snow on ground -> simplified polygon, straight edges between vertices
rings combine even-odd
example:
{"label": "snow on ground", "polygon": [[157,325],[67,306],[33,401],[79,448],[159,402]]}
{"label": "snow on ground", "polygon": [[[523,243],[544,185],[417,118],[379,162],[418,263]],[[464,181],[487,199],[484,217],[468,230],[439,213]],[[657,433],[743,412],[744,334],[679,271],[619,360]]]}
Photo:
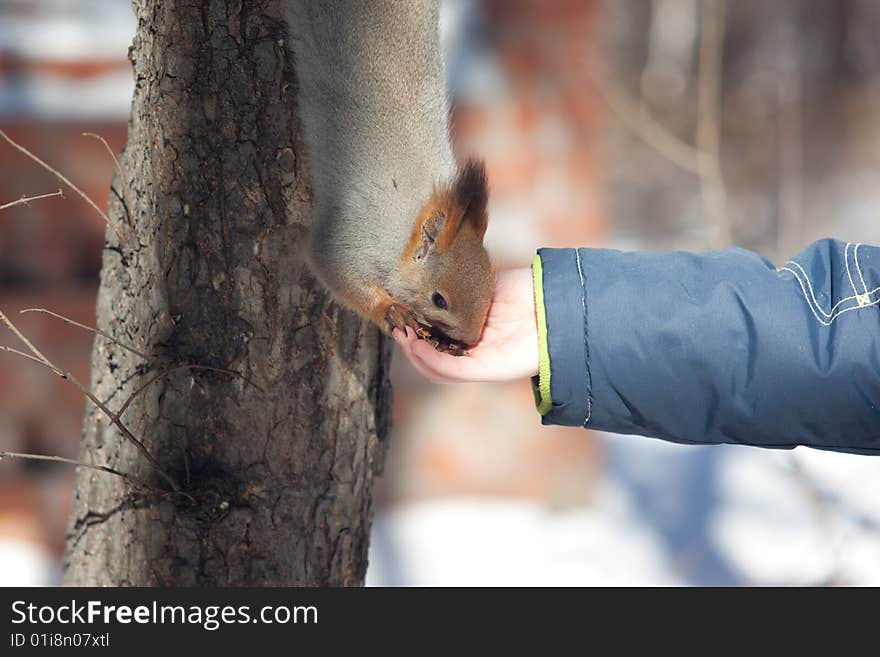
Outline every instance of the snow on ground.
{"label": "snow on ground", "polygon": [[554,512],[528,501],[461,498],[417,503],[378,514],[374,523],[367,585],[464,586],[509,586],[636,585],[646,582],[665,584],[682,583],[665,567],[654,537],[642,527],[624,520],[618,525],[607,515],[586,509]]}
{"label": "snow on ground", "polygon": [[0,537],[0,587],[27,586],[44,586],[57,585],[61,582],[60,569],[56,559],[36,543],[21,541],[11,538]]}
{"label": "snow on ground", "polygon": [[367,585],[761,585],[880,584],[880,458],[825,453],[802,448],[789,452],[730,446],[695,447],[675,445],[637,437],[606,436],[610,462],[591,507],[557,512],[531,501],[461,498],[407,504],[377,512],[372,540]]}

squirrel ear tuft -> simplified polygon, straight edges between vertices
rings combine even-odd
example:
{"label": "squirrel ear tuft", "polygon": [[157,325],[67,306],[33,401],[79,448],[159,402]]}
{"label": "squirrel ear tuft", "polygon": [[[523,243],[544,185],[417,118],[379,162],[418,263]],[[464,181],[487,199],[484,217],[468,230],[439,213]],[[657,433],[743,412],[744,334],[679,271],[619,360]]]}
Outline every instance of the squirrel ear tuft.
{"label": "squirrel ear tuft", "polygon": [[436,243],[440,237],[446,222],[446,214],[441,211],[430,213],[421,224],[417,240],[412,251],[412,258],[417,261],[422,259],[435,248]]}
{"label": "squirrel ear tuft", "polygon": [[478,235],[482,238],[486,230],[488,221],[487,207],[488,201],[488,185],[484,162],[477,159],[468,159],[460,169],[453,187],[453,191],[458,205],[463,211],[463,219],[472,225]]}
{"label": "squirrel ear tuft", "polygon": [[420,213],[416,228],[404,253],[404,259],[422,260],[431,252],[443,253],[447,251],[463,225],[470,224],[479,239],[483,238],[487,225],[488,188],[484,164],[481,160],[469,159],[459,170],[451,185],[435,190],[433,196]]}

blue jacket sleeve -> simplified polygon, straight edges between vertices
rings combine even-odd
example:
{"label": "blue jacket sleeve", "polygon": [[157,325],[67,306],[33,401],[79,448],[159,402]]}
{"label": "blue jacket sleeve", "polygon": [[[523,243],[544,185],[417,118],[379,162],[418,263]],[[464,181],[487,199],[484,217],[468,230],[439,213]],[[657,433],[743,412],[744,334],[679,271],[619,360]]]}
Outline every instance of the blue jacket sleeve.
{"label": "blue jacket sleeve", "polygon": [[603,249],[541,249],[533,262],[541,349],[541,369],[535,381],[536,398],[545,424],[576,425],[619,433],[645,435],[683,443],[734,443],[776,448],[801,446],[880,455],[880,248],[831,240],[816,241],[779,269],[752,252],[736,249],[707,253],[628,253]]}

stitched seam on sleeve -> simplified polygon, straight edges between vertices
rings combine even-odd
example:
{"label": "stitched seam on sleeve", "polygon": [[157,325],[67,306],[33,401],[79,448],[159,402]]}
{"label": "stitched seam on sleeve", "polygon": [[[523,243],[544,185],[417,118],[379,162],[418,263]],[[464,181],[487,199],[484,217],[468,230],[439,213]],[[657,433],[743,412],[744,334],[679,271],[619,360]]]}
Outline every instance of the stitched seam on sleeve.
{"label": "stitched seam on sleeve", "polygon": [[535,255],[532,262],[532,269],[536,318],[538,334],[539,362],[538,385],[536,389],[536,404],[537,410],[542,416],[547,414],[552,408],[551,385],[551,364],[549,352],[545,302],[544,302],[542,262],[540,255]]}
{"label": "stitched seam on sleeve", "polygon": [[780,273],[786,272],[794,276],[798,283],[808,306],[817,321],[824,326],[829,326],[842,314],[855,310],[880,305],[880,296],[874,297],[880,290],[880,285],[869,291],[858,258],[858,249],[861,244],[856,244],[853,253],[854,265],[862,286],[862,293],[858,291],[850,268],[848,254],[851,243],[847,243],[844,250],[844,257],[847,275],[854,294],[841,299],[834,304],[829,311],[824,310],[817,299],[810,279],[804,267],[795,260],[788,261],[785,266],[776,271]]}
{"label": "stitched seam on sleeve", "polygon": [[581,299],[584,322],[583,337],[584,335],[585,372],[587,388],[587,414],[582,424],[585,428],[591,417],[592,413],[592,382],[590,364],[588,323],[586,305],[586,292],[585,277],[581,262],[581,249],[575,249],[576,260],[579,277],[582,289]]}
{"label": "stitched seam on sleeve", "polygon": [[853,254],[853,258],[856,269],[863,288],[862,296],[868,296],[868,290],[858,258],[858,248],[863,245],[860,243],[855,246]]}

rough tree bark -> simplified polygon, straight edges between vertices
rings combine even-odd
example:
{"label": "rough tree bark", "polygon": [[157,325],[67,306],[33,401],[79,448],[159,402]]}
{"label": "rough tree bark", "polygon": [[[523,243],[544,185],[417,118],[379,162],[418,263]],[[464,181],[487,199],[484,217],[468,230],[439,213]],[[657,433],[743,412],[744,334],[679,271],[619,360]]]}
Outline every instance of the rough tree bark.
{"label": "rough tree bark", "polygon": [[[310,193],[295,110],[296,81],[277,0],[133,0],[138,29],[130,54],[136,81],[127,146],[122,159],[134,232],[122,243],[108,230],[97,308],[98,327],[154,358],[150,363],[98,336],[92,354],[92,390],[114,410],[154,375],[182,363],[234,370],[241,375],[180,368],[145,388],[121,418],[149,449],[187,495],[138,491],[122,479],[80,468],[70,517],[66,561],[67,585],[358,585],[366,571],[372,483],[382,464],[389,419],[388,346],[377,330],[330,303],[306,271],[298,247],[305,230]],[[84,425],[83,459],[104,464],[149,480],[157,489],[169,487],[100,411],[90,408]],[[111,199],[112,217],[122,225],[129,221],[122,201]]]}

